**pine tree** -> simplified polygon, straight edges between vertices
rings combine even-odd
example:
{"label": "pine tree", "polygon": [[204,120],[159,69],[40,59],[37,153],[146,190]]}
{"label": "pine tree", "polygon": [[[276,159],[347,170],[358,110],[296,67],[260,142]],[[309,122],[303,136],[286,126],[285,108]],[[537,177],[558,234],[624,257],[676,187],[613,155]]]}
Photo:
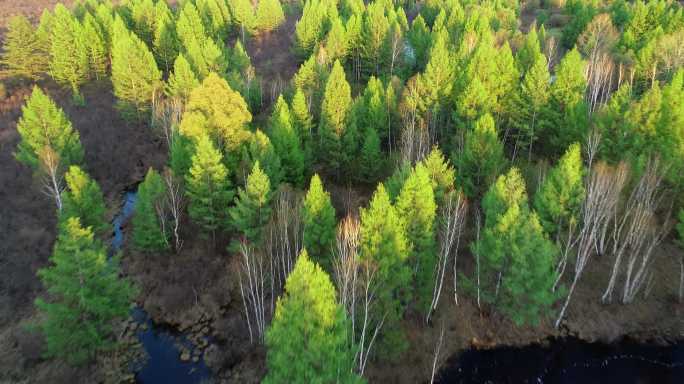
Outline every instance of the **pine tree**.
{"label": "pine tree", "polygon": [[161,75],[153,56],[144,42],[126,28],[122,19],[117,17],[114,26],[114,30],[112,38],[112,81],[115,94],[117,98],[117,107],[125,118],[141,119],[148,113],[153,96],[161,84]]}
{"label": "pine tree", "polygon": [[360,167],[358,176],[360,180],[367,182],[374,182],[381,176],[380,172],[383,166],[383,158],[380,146],[380,139],[374,127],[367,127],[360,153]]}
{"label": "pine tree", "polygon": [[293,270],[286,280],[285,292],[278,300],[275,315],[266,335],[268,373],[264,379],[264,384],[287,383],[360,383],[364,381],[353,372],[354,351],[350,343],[349,326],[344,309],[337,301],[335,288],[327,274],[315,263],[309,260],[306,248],[299,255]]}
{"label": "pine tree", "polygon": [[156,60],[162,67],[167,72],[171,70],[175,58],[177,57],[180,50],[180,44],[176,30],[175,20],[173,14],[169,8],[166,1],[158,1],[155,7],[155,12],[156,16],[155,25],[153,45],[153,50]]}
{"label": "pine tree", "polygon": [[71,165],[82,163],[84,153],[81,146],[79,132],[75,131],[64,112],[39,88],[35,86],[30,97],[22,108],[22,116],[17,124],[17,130],[22,139],[18,145],[15,155],[18,161],[31,167],[37,172],[41,166],[40,151],[49,146],[57,155],[60,164],[58,168],[64,171]]}
{"label": "pine tree", "polygon": [[279,158],[269,137],[260,130],[259,129],[252,135],[246,150],[247,152],[246,158],[250,161],[246,165],[245,169],[252,169],[257,160],[271,182],[274,190],[278,187],[283,177],[283,172],[280,158]]}
{"label": "pine tree", "polygon": [[305,154],[302,148],[298,132],[293,125],[293,121],[288,104],[287,104],[281,94],[277,101],[270,119],[270,136],[274,147],[281,161],[285,180],[297,186],[301,186],[304,182],[305,158]]}
{"label": "pine tree", "polygon": [[584,171],[582,161],[580,144],[576,143],[569,147],[558,163],[547,175],[541,188],[535,196],[534,207],[544,228],[551,234],[557,234],[562,228],[566,228],[576,225],[579,218],[581,206],[584,200],[585,192],[583,181]]}
{"label": "pine tree", "polygon": [[[481,237],[471,245],[472,252],[477,255],[479,261],[480,291],[482,300],[494,305],[518,324],[528,323],[537,324],[540,318],[548,315],[554,302],[559,296],[559,291],[553,292],[552,287],[556,278],[555,267],[557,250],[544,232],[537,216],[529,210],[524,181],[519,171],[514,167],[508,174],[500,176],[485,195],[482,204],[485,215],[485,222]],[[468,285],[474,286],[474,281],[468,281]]]}
{"label": "pine tree", "polygon": [[257,5],[255,19],[255,27],[260,31],[271,31],[276,29],[285,19],[284,13],[279,0],[260,0]]}
{"label": "pine tree", "polygon": [[226,56],[220,45],[211,38],[207,33],[205,29],[201,18],[197,9],[192,2],[186,2],[179,14],[176,24],[176,32],[186,57],[192,66],[195,73],[203,80],[210,72],[225,73],[227,67]]}
{"label": "pine tree", "polygon": [[406,346],[399,322],[403,316],[404,310],[404,304],[410,300],[410,295],[405,288],[411,282],[411,272],[408,262],[410,248],[405,231],[405,223],[392,205],[383,184],[379,184],[375,192],[368,208],[362,208],[360,214],[361,219],[360,238],[360,262],[375,271],[374,279],[377,286],[375,293],[375,310],[378,319],[384,318],[383,332],[378,341],[380,351],[386,354],[393,354],[400,353]]}
{"label": "pine tree", "polygon": [[7,25],[7,31],[4,37],[3,51],[0,55],[0,66],[4,67],[0,74],[10,77],[23,77],[33,80],[39,79],[48,69],[47,54],[36,32],[29,21],[24,15],[11,17]]}
{"label": "pine tree", "polygon": [[87,80],[89,72],[89,67],[88,50],[83,28],[79,21],[72,16],[68,9],[59,3],[55,8],[51,29],[50,66],[50,74],[58,83],[71,86],[75,103],[82,104],[83,100],[79,90],[80,86]]}
{"label": "pine tree", "polygon": [[168,234],[166,233],[161,221],[165,214],[163,206],[166,192],[166,187],[159,173],[152,168],[149,168],[144,180],[140,185],[138,189],[138,195],[136,205],[136,211],[132,221],[133,227],[132,240],[135,247],[141,251],[152,252],[168,249],[169,245],[167,240]]}
{"label": "pine tree", "polygon": [[528,148],[528,157],[531,157],[532,147],[537,138],[539,130],[543,123],[544,113],[548,107],[550,80],[550,76],[547,67],[547,62],[545,56],[540,53],[536,57],[527,71],[521,84],[518,92],[513,100],[515,105],[512,114],[512,126],[516,128],[516,148]]}
{"label": "pine tree", "polygon": [[226,167],[223,165],[221,153],[215,148],[208,136],[202,135],[196,141],[195,153],[192,157],[192,165],[186,177],[186,193],[189,198],[188,213],[192,220],[201,226],[203,231],[211,232],[214,237],[217,229],[227,226],[227,207],[234,195]]}
{"label": "pine tree", "polygon": [[321,115],[319,127],[319,133],[320,143],[318,153],[318,158],[320,162],[324,164],[332,171],[339,173],[345,159],[345,149],[350,150],[342,147],[342,142],[348,120],[348,114],[351,108],[352,103],[350,86],[347,82],[345,73],[338,59],[334,65],[325,88],[325,92],[321,108]]}
{"label": "pine tree", "polygon": [[565,55],[556,69],[556,77],[550,89],[549,107],[544,120],[544,131],[545,139],[554,153],[560,153],[573,143],[582,140],[586,137],[589,122],[586,103],[584,99],[587,83],[585,76],[586,63],[581,57],[577,49],[573,49]]}
{"label": "pine tree", "polygon": [[414,169],[405,182],[398,197],[396,205],[397,213],[406,222],[406,235],[409,242],[411,251],[408,258],[408,262],[414,272],[414,293],[420,309],[425,312],[429,309],[434,283],[433,275],[437,261],[437,248],[435,232],[435,221],[437,209],[431,180],[425,167],[419,164]]}
{"label": "pine tree", "polygon": [[312,131],[313,127],[313,119],[309,110],[305,95],[301,88],[297,88],[290,105],[293,125],[299,136],[301,141],[305,159],[305,164],[311,164],[313,159],[313,135]]}
{"label": "pine tree", "polygon": [[68,219],[60,232],[50,260],[51,266],[39,270],[38,274],[47,289],[49,300],[37,299],[36,306],[45,316],[40,325],[46,339],[47,346],[46,355],[50,357],[61,357],[74,364],[82,364],[95,357],[98,351],[105,350],[112,346],[113,320],[127,316],[135,291],[128,281],[119,277],[119,269],[117,258],[107,260],[105,248],[94,240],[92,230],[82,227],[78,218],[74,217]]}
{"label": "pine tree", "polygon": [[86,37],[86,45],[88,52],[89,68],[92,75],[98,80],[106,77],[109,57],[108,49],[104,34],[100,25],[96,19],[90,13],[86,13],[83,22],[84,33]]}
{"label": "pine tree", "polygon": [[255,245],[259,245],[263,242],[262,233],[263,229],[270,219],[271,209],[270,205],[271,199],[271,185],[268,177],[262,170],[257,160],[246,182],[245,189],[240,188],[237,196],[235,200],[235,206],[231,208],[229,212],[232,219],[233,227],[240,231],[246,240]]}
{"label": "pine tree", "polygon": [[336,235],[336,218],[335,211],[331,203],[330,194],[324,190],[320,177],[315,173],[311,179],[309,188],[306,195],[302,209],[303,237],[303,246],[310,251],[315,261],[329,271],[332,271],[333,261],[333,248]]}
{"label": "pine tree", "polygon": [[425,169],[432,183],[435,199],[439,205],[441,204],[446,195],[455,189],[456,174],[453,167],[443,154],[439,148],[435,146],[428,155],[420,163]]}
{"label": "pine tree", "polygon": [[226,81],[214,73],[210,73],[204,80],[200,86],[195,88],[191,93],[180,124],[180,132],[187,136],[196,138],[204,135],[208,135],[217,142],[227,154],[230,167],[236,166],[241,151],[240,147],[250,139],[250,133],[245,126],[251,121],[252,117],[242,96],[231,88]]}
{"label": "pine tree", "polygon": [[477,196],[491,185],[505,165],[506,161],[503,150],[503,145],[500,141],[491,115],[487,114],[477,120],[473,129],[466,133],[464,150],[456,156],[455,161],[458,166],[459,185],[462,185],[467,195],[473,197]]}
{"label": "pine tree", "polygon": [[192,90],[199,86],[199,82],[189,63],[181,52],[175,59],[173,67],[173,72],[169,76],[166,91],[169,96],[180,98],[184,104],[186,103]]}
{"label": "pine tree", "polygon": [[250,34],[254,32],[256,22],[256,18],[251,0],[233,0],[228,3],[230,7],[231,13],[235,22],[240,28],[242,40],[244,43],[246,34]]}
{"label": "pine tree", "polygon": [[64,226],[69,218],[79,218],[84,228],[89,228],[96,236],[101,237],[106,234],[110,227],[105,216],[106,212],[106,208],[103,195],[99,186],[96,181],[90,178],[80,167],[71,165],[66,173],[65,177],[67,188],[62,194],[62,209],[59,215],[60,229]]}

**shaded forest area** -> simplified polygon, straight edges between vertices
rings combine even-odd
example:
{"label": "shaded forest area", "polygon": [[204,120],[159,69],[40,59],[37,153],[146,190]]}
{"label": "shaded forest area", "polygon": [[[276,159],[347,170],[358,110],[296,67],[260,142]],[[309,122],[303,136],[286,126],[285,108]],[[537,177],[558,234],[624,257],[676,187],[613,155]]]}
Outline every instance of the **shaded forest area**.
{"label": "shaded forest area", "polygon": [[[156,322],[191,335],[218,382],[427,382],[448,356],[472,346],[523,345],[560,335],[607,342],[625,337],[666,344],[683,337],[684,255],[680,242],[684,235],[684,9],[675,1],[460,1],[260,0],[126,0],[117,2],[86,0],[63,5],[48,1],[18,2],[2,9],[0,80],[0,265],[4,277],[0,283],[0,382],[129,382],[135,379],[129,365],[142,348],[131,336],[131,309],[137,304]],[[136,212],[126,226],[124,251],[110,256],[111,221],[119,209],[123,191],[137,190]]]}

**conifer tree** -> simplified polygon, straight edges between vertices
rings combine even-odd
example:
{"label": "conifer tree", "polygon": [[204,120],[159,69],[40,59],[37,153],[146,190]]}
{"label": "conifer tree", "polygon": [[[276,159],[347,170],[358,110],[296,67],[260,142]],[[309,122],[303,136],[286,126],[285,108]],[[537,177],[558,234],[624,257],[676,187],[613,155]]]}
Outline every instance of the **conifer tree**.
{"label": "conifer tree", "polygon": [[366,130],[360,152],[360,167],[358,176],[362,181],[369,182],[374,182],[381,176],[380,172],[383,166],[383,158],[380,145],[380,139],[376,130],[372,127],[368,127]]}
{"label": "conifer tree", "polygon": [[535,25],[534,24],[527,34],[524,42],[521,48],[516,52],[516,62],[520,73],[525,75],[535,63],[539,60],[539,55],[543,56],[541,50],[541,46]]}
{"label": "conifer tree", "polygon": [[281,161],[285,180],[297,186],[302,185],[304,181],[305,161],[305,156],[298,133],[293,124],[293,119],[288,105],[281,94],[277,101],[270,119],[271,139],[274,147]]}
{"label": "conifer tree", "polygon": [[255,19],[255,27],[260,31],[271,31],[276,29],[285,19],[285,18],[281,4],[279,0],[260,0],[257,5]]}
{"label": "conifer tree", "polygon": [[47,288],[49,299],[38,298],[35,304],[45,317],[40,326],[46,338],[47,349],[45,354],[49,357],[61,357],[73,364],[82,364],[95,357],[98,351],[105,350],[112,346],[113,319],[127,317],[134,294],[134,289],[127,280],[119,277],[119,268],[117,258],[107,260],[104,247],[95,241],[91,229],[82,227],[77,216],[68,219],[60,232],[51,257],[51,266],[39,270],[38,274]]}
{"label": "conifer tree", "polygon": [[81,163],[83,159],[83,149],[81,145],[78,132],[73,130],[71,123],[61,109],[47,96],[38,87],[34,87],[33,91],[25,106],[22,107],[22,116],[17,124],[17,130],[21,138],[15,154],[18,161],[32,168],[35,173],[44,177],[46,188],[55,200],[58,210],[62,210],[62,202],[61,198],[62,186],[61,182],[62,176],[69,166]]}
{"label": "conifer tree", "polygon": [[304,152],[305,160],[305,164],[311,164],[313,153],[313,135],[312,131],[313,127],[313,119],[309,110],[305,95],[301,88],[297,88],[290,105],[293,125],[299,136],[302,144],[302,148]]}
{"label": "conifer tree", "polygon": [[250,139],[250,133],[245,126],[251,121],[252,117],[242,96],[231,88],[226,81],[215,73],[211,73],[204,80],[200,86],[191,91],[179,129],[181,133],[187,136],[196,138],[204,135],[208,135],[221,145],[219,146],[226,151],[229,166],[236,167],[241,152],[240,147]]}
{"label": "conifer tree", "polygon": [[47,71],[48,67],[47,54],[36,32],[29,21],[25,16],[21,15],[10,18],[4,38],[3,50],[0,54],[0,66],[5,68],[0,71],[3,76],[13,77],[14,76],[23,77],[33,80],[39,79],[41,75]]}
{"label": "conifer tree", "polygon": [[133,227],[132,240],[135,247],[140,250],[148,252],[161,251],[169,248],[169,244],[167,240],[168,235],[165,230],[161,221],[165,214],[163,206],[166,192],[166,187],[159,173],[152,168],[149,168],[144,180],[140,185],[138,189],[138,195],[136,205],[136,211],[132,221]]}
{"label": "conifer tree", "polygon": [[194,145],[191,139],[175,130],[172,136],[171,145],[169,149],[169,166],[175,176],[181,179],[184,179],[188,172],[192,164],[192,156],[194,153]]}
{"label": "conifer tree", "polygon": [[403,335],[398,323],[401,319],[405,309],[404,304],[410,300],[410,293],[404,288],[411,282],[411,272],[408,262],[410,248],[405,231],[405,223],[391,204],[390,199],[383,184],[379,184],[375,192],[368,208],[362,208],[360,214],[361,219],[360,238],[360,261],[375,271],[374,279],[378,285],[375,294],[376,305],[374,309],[379,318],[384,318],[383,332],[378,341],[380,350],[387,354],[394,354],[399,353],[406,347]]}
{"label": "conifer tree", "polygon": [[99,237],[105,235],[110,228],[105,216],[106,212],[106,208],[103,195],[99,186],[96,181],[92,179],[79,166],[71,165],[65,177],[67,189],[62,192],[62,209],[59,215],[60,228],[64,226],[69,218],[75,217],[79,218],[84,228],[90,228],[94,235]]}
{"label": "conifer tree", "polygon": [[154,0],[135,0],[126,5],[127,9],[129,12],[131,24],[130,25],[133,33],[147,45],[148,47],[152,45],[154,31],[155,17],[155,7]]}
{"label": "conifer tree", "polygon": [[381,140],[386,140],[389,136],[389,116],[386,96],[384,86],[381,81],[373,76],[371,76],[363,93],[363,115],[361,119],[363,128],[372,128],[376,130],[378,135]]}
{"label": "conifer tree", "polygon": [[303,246],[310,251],[313,259],[325,269],[331,271],[333,264],[333,249],[336,233],[336,220],[335,211],[331,203],[330,194],[324,190],[320,177],[315,173],[311,179],[309,188],[306,195],[302,209],[303,235]]}
{"label": "conifer tree", "polygon": [[237,229],[244,237],[248,241],[252,244],[259,245],[262,243],[262,232],[270,217],[271,211],[270,203],[272,195],[271,192],[271,185],[268,177],[262,170],[257,160],[253,168],[247,179],[245,188],[239,188],[238,195],[235,199],[235,206],[231,208],[229,212],[232,219],[233,227]]}
{"label": "conifer tree", "polygon": [[387,42],[390,29],[390,22],[385,12],[386,3],[378,1],[369,3],[364,14],[361,32],[361,38],[363,42],[361,56],[366,71],[379,76],[382,72],[381,71],[387,63],[388,59],[388,49]]}
{"label": "conifer tree", "polygon": [[578,142],[569,147],[558,163],[547,175],[541,188],[535,196],[534,205],[536,211],[542,224],[548,233],[557,234],[560,229],[576,225],[579,218],[581,206],[585,196],[585,190],[583,182],[584,171],[582,161],[581,148]]}
{"label": "conifer tree", "polygon": [[59,3],[55,8],[51,29],[50,66],[50,74],[58,83],[70,86],[72,90],[75,103],[82,104],[83,100],[79,90],[80,86],[87,80],[89,72],[89,64],[87,43],[83,28],[79,21],[72,16],[68,9]]}
{"label": "conifer tree", "polygon": [[248,146],[247,144],[247,157],[250,163],[246,165],[246,169],[251,169],[257,161],[259,162],[261,167],[268,177],[274,190],[275,191],[283,178],[283,172],[280,158],[279,158],[269,137],[260,130],[258,128],[255,133],[251,136]]}
{"label": "conifer tree", "polygon": [[204,21],[205,28],[210,32],[213,37],[220,41],[224,40],[228,33],[231,25],[231,18],[229,6],[224,0],[200,0],[196,2],[198,10]]}
{"label": "conifer tree", "polygon": [[86,13],[83,20],[84,33],[86,37],[86,45],[88,52],[89,68],[92,75],[98,80],[106,77],[109,58],[107,43],[103,32],[99,23],[90,13]]}
{"label": "conifer tree", "polygon": [[122,19],[118,17],[114,25],[114,30],[112,38],[112,81],[117,101],[117,107],[125,118],[137,119],[143,118],[149,110],[154,93],[161,84],[161,75],[153,56],[144,42],[126,28]]}
{"label": "conifer tree", "polygon": [[331,28],[326,37],[324,46],[327,58],[326,62],[332,62],[337,59],[344,61],[347,55],[348,43],[348,39],[346,31],[341,19],[340,17],[333,19]]}
{"label": "conifer tree", "polygon": [[[52,29],[54,25],[54,14],[47,9],[44,9],[41,15],[39,23],[35,31],[35,35],[39,44],[39,50],[46,56],[42,59],[47,60],[45,71],[49,70],[50,52],[52,44]],[[8,34],[6,38],[8,43],[10,40],[9,29]]]}
{"label": "conifer tree", "polygon": [[246,34],[250,34],[254,32],[256,22],[256,18],[251,0],[233,0],[228,3],[230,7],[231,13],[235,22],[239,27],[243,43],[245,40]]}
{"label": "conifer tree", "polygon": [[512,126],[516,128],[516,148],[528,148],[528,158],[531,157],[532,147],[538,135],[539,127],[543,126],[542,122],[545,112],[548,107],[550,76],[548,72],[546,59],[544,55],[539,53],[531,64],[525,74],[519,90],[514,99],[515,106],[512,115]]}
{"label": "conifer tree", "polygon": [[434,283],[433,275],[437,261],[437,247],[434,227],[437,209],[431,180],[425,167],[419,164],[414,169],[405,182],[397,199],[396,207],[397,213],[406,223],[406,235],[410,245],[410,252],[408,261],[414,272],[414,294],[421,310],[425,312],[429,309]]}
{"label": "conifer tree", "polygon": [[205,29],[201,18],[196,8],[192,2],[186,2],[179,14],[176,24],[176,32],[186,57],[192,66],[194,71],[203,80],[210,72],[225,73],[227,67],[226,56],[220,45],[209,36]]}
{"label": "conifer tree", "polygon": [[431,39],[430,32],[421,14],[416,16],[411,25],[411,29],[407,32],[407,38],[412,49],[413,55],[415,58],[415,65],[417,70],[423,70],[427,62],[429,49],[430,49]]}
{"label": "conifer tree", "polygon": [[166,1],[158,1],[155,7],[155,12],[156,16],[155,25],[153,45],[153,52],[157,61],[162,67],[167,72],[171,70],[175,60],[180,50],[180,43],[178,39],[174,17],[168,6]]}
{"label": "conifer tree", "polygon": [[309,259],[306,249],[302,249],[293,270],[288,277],[285,284],[285,293],[278,299],[275,315],[266,335],[268,373],[264,379],[264,384],[287,383],[360,383],[364,381],[353,372],[354,351],[350,343],[349,327],[344,308],[337,301],[335,288],[329,277],[321,267]]}
{"label": "conifer tree", "polygon": [[584,99],[587,83],[585,76],[586,63],[581,57],[576,47],[565,55],[556,69],[556,77],[550,89],[549,105],[544,122],[544,136],[554,153],[560,153],[573,143],[584,139],[588,129],[588,119],[587,106]]}
{"label": "conifer tree", "polygon": [[345,159],[345,151],[354,150],[351,148],[343,148],[342,143],[348,121],[348,116],[352,103],[350,86],[347,82],[344,71],[338,59],[334,65],[325,88],[325,92],[321,108],[321,115],[319,127],[319,137],[320,141],[318,153],[318,159],[331,170],[339,173]]}
{"label": "conifer tree", "polygon": [[537,324],[540,318],[548,315],[554,302],[560,293],[551,291],[556,278],[555,268],[557,249],[544,232],[536,214],[529,210],[524,181],[519,171],[514,167],[508,174],[500,176],[485,195],[482,204],[485,216],[485,221],[481,237],[470,246],[479,259],[479,282],[481,298],[486,302],[494,305],[518,324],[528,323]]}
{"label": "conifer tree", "polygon": [[186,177],[186,193],[189,199],[188,213],[192,220],[198,224],[206,232],[211,232],[213,238],[217,229],[227,226],[227,207],[234,195],[228,175],[228,171],[222,162],[222,155],[214,146],[208,136],[202,135],[196,141],[196,145],[192,160],[192,164]]}
{"label": "conifer tree", "polygon": [[429,109],[436,105],[444,105],[447,97],[451,96],[452,88],[455,78],[454,70],[455,64],[455,59],[449,50],[447,45],[448,39],[448,33],[444,30],[440,30],[434,34],[432,47],[430,48],[429,57],[422,79],[424,83],[425,89],[428,93],[426,103]]}
{"label": "conifer tree", "polygon": [[166,91],[169,96],[180,98],[184,104],[186,103],[192,90],[200,84],[188,61],[187,61],[182,53],[175,58],[173,67],[173,71],[169,76]]}
{"label": "conifer tree", "polygon": [[304,6],[301,17],[297,22],[295,29],[296,50],[300,57],[309,57],[313,52],[314,48],[323,38],[325,30],[325,24],[327,20],[327,8],[323,1],[319,0],[309,0],[304,2]]}
{"label": "conifer tree", "polygon": [[453,167],[440,150],[439,147],[435,146],[428,155],[420,163],[425,169],[431,180],[435,198],[438,204],[442,203],[445,196],[455,188],[456,173]]}
{"label": "conifer tree", "polygon": [[459,185],[462,185],[467,195],[473,197],[477,196],[491,185],[505,165],[506,161],[503,150],[503,145],[500,141],[491,115],[487,114],[477,120],[473,129],[466,133],[464,150],[456,156],[455,161],[458,166]]}

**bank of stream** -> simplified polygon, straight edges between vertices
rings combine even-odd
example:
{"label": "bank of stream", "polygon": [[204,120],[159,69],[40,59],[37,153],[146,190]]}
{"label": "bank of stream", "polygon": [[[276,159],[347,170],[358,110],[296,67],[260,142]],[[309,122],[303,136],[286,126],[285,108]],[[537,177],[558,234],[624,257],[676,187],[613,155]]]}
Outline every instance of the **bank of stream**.
{"label": "bank of stream", "polygon": [[[204,361],[202,351],[189,340],[189,335],[177,331],[171,328],[154,323],[144,309],[136,305],[131,311],[131,316],[136,332],[137,339],[145,350],[145,356],[141,361],[134,363],[132,368],[135,372],[135,379],[138,384],[191,384],[200,383],[211,378],[212,374]],[[125,192],[123,205],[113,221],[114,233],[112,238],[110,252],[114,253],[120,251],[124,243],[124,236],[123,227],[134,213],[137,196],[137,190]]]}
{"label": "bank of stream", "polygon": [[[544,345],[535,344],[523,347],[498,347],[491,349],[480,349],[472,348],[448,358],[436,377],[436,383],[572,383],[667,384],[684,383],[684,341],[668,346],[657,346],[625,341],[610,344],[590,343],[574,338],[549,339]],[[143,308],[135,306],[131,311],[137,338],[145,351],[146,357],[133,366],[136,383],[153,384],[192,384],[212,381],[214,375],[204,362],[202,351],[189,341],[189,335],[153,322]],[[121,210],[113,220],[114,232],[110,252],[118,252],[125,242],[123,228],[134,212],[137,194],[135,190],[126,192]]]}

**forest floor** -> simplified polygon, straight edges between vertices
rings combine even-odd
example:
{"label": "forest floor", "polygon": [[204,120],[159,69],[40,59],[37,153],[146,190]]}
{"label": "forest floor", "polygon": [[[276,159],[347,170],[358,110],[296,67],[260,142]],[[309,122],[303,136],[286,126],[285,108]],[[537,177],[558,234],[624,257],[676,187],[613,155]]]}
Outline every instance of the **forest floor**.
{"label": "forest floor", "polygon": [[[676,260],[682,252],[670,241],[658,250],[654,284],[650,296],[631,305],[602,305],[599,300],[606,283],[612,260],[608,257],[596,257],[590,262],[567,311],[566,319],[558,332],[552,328],[553,318],[546,319],[538,326],[518,327],[498,313],[478,309],[475,299],[459,290],[459,306],[454,303],[452,275],[447,279],[438,310],[429,326],[419,314],[408,314],[403,324],[409,343],[408,351],[391,362],[371,362],[367,372],[370,382],[414,383],[428,381],[431,372],[435,348],[443,327],[444,335],[439,362],[471,346],[522,345],[543,341],[549,337],[573,335],[587,341],[612,341],[627,335],[642,341],[663,342],[684,337],[684,307],[675,301],[679,270]],[[37,270],[47,265],[56,232],[54,203],[40,191],[40,181],[33,178],[29,169],[15,161],[13,154],[19,139],[16,126],[25,97],[31,92],[29,86],[15,86],[8,89],[9,96],[0,102],[0,271],[3,277],[0,281],[0,383],[93,383],[102,380],[101,365],[94,364],[76,369],[54,359],[42,359],[44,342],[41,336],[26,327],[37,319],[33,301],[45,291],[36,274]],[[230,237],[218,237],[215,244],[196,236],[197,230],[187,221],[183,227],[184,248],[177,254],[141,255],[127,249],[123,262],[124,272],[141,288],[137,302],[157,321],[184,330],[208,327],[217,344],[205,351],[205,360],[217,373],[220,382],[257,383],[265,371],[264,348],[251,345],[247,328],[242,316],[242,304],[238,287],[238,256],[225,251]],[[83,89],[87,107],[73,107],[69,93],[46,81],[41,84],[65,111],[79,133],[85,150],[87,170],[102,187],[112,216],[120,205],[123,191],[141,181],[148,167],[162,168],[166,158],[165,142],[145,124],[129,124],[122,120],[115,109],[110,84],[90,84]],[[291,51],[295,17],[290,15],[281,29],[250,41],[246,46],[258,73],[269,86],[289,79],[299,66]],[[372,192],[370,187],[351,188],[326,177],[325,182],[340,217],[366,204]],[[12,6],[0,8],[0,25],[4,25],[6,14],[23,13],[40,14],[32,11],[57,2],[52,0],[4,1]],[[466,230],[459,255],[458,270],[469,276],[473,276],[474,262],[466,247],[473,234]],[[264,89],[264,96],[273,99],[269,89]]]}

